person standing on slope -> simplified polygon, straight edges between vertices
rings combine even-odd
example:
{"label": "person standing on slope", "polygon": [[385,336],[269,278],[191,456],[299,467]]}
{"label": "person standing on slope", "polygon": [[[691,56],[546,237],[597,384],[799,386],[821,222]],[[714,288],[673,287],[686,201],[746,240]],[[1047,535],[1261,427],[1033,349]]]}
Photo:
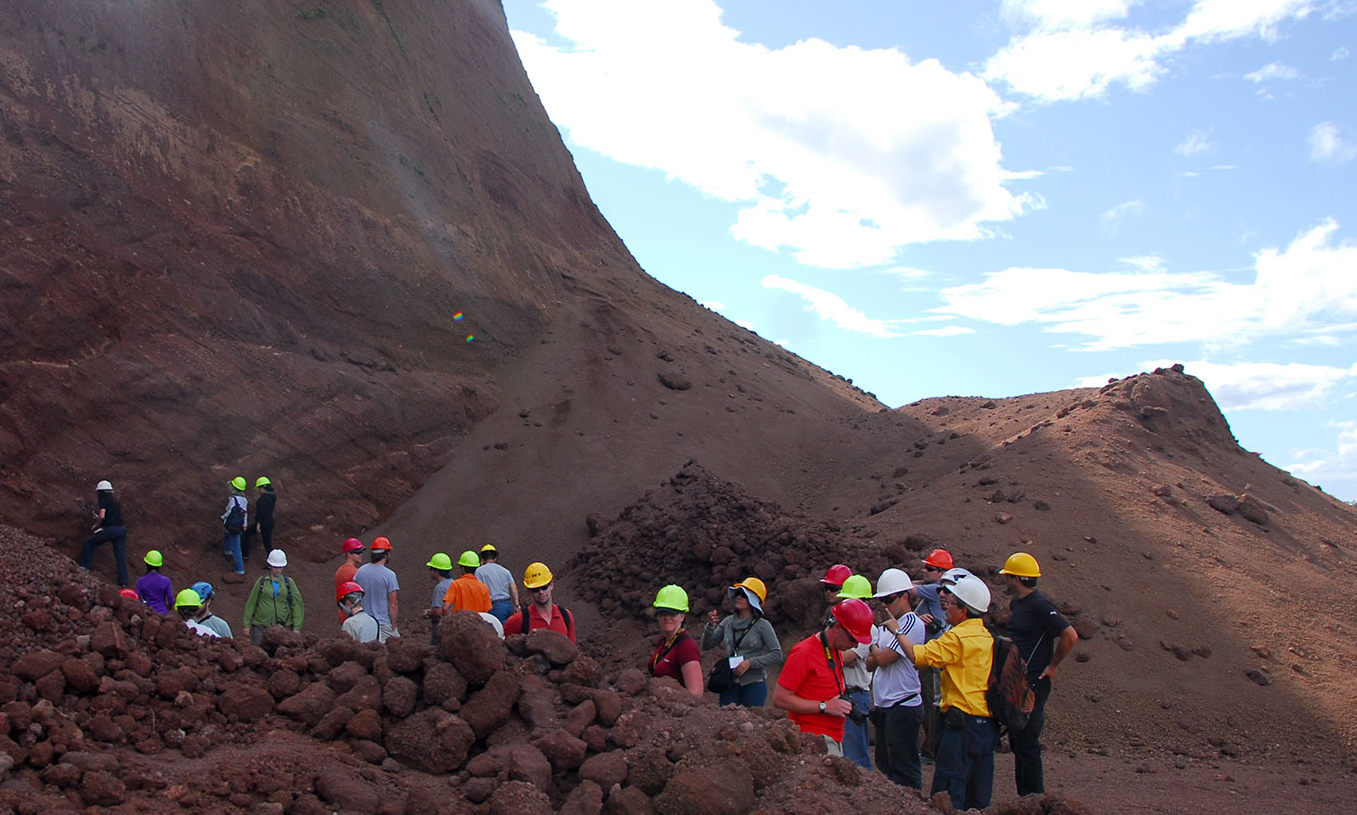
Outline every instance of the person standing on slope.
{"label": "person standing on slope", "polygon": [[383,642],[392,637],[400,636],[397,626],[398,616],[398,603],[397,598],[400,587],[396,574],[387,566],[393,546],[385,536],[374,539],[371,546],[370,562],[360,567],[354,574],[353,581],[362,586],[366,601],[365,609],[379,624],[379,641]]}
{"label": "person standing on slope", "polygon": [[379,626],[376,620],[362,608],[362,602],[364,595],[361,587],[356,582],[348,581],[337,588],[337,605],[345,619],[342,625],[342,631],[356,641],[362,643],[376,641],[379,636]]}
{"label": "person standing on slope", "polygon": [[871,641],[873,613],[866,603],[858,599],[847,599],[833,607],[824,629],[803,640],[792,648],[780,673],[774,692],[773,704],[776,708],[787,711],[803,733],[822,735],[829,755],[843,756],[843,728],[847,717],[854,716],[865,719],[868,711],[858,710],[845,694],[845,682],[839,653]]}
{"label": "person standing on slope", "polygon": [[[847,697],[859,710],[868,711],[873,706],[871,693],[875,664],[870,661],[870,643],[860,643],[840,653]],[[844,756],[869,772],[872,768],[869,747],[868,721],[858,721],[851,717],[844,722],[843,748]],[[869,579],[862,575],[851,575],[846,578],[838,595],[839,600],[854,599],[866,601],[873,596]],[[873,642],[878,638],[878,628],[872,624],[871,635]]]}
{"label": "person standing on slope", "polygon": [[453,580],[451,573],[452,567],[452,561],[446,553],[438,552],[433,555],[426,565],[434,576],[435,583],[431,596],[430,605],[423,612],[424,617],[431,620],[431,642],[435,647],[440,643],[439,626],[443,612],[444,598]]}
{"label": "person standing on slope", "polygon": [[462,571],[461,576],[450,582],[442,601],[442,615],[449,615],[456,611],[467,610],[479,613],[489,613],[491,609],[490,593],[488,588],[476,578],[475,573],[481,564],[479,557],[474,551],[466,550],[459,556],[458,565]]}
{"label": "person standing on slope", "polygon": [[256,646],[261,643],[266,629],[276,625],[300,632],[304,621],[304,605],[301,593],[293,579],[284,575],[283,571],[287,564],[287,558],[282,550],[276,549],[269,552],[267,559],[268,573],[260,576],[256,582],[245,604],[243,623],[244,632]]}
{"label": "person standing on slope", "polygon": [[567,637],[573,642],[577,641],[573,618],[569,610],[552,602],[554,575],[543,562],[530,563],[525,571],[524,583],[532,600],[518,612],[512,615],[502,624],[505,637],[521,633],[526,634],[538,630],[552,630]]}
{"label": "person standing on slope", "polygon": [[159,550],[150,550],[144,557],[146,574],[137,581],[136,589],[140,599],[151,609],[161,614],[168,615],[172,601],[172,590],[171,581],[159,571],[163,564],[163,557]]}
{"label": "person standing on slope", "polygon": [[229,481],[230,493],[226,509],[221,518],[224,530],[224,552],[226,557],[233,560],[235,574],[244,575],[241,547],[241,536],[248,523],[248,500],[244,494],[247,484],[244,477],[238,476]]}
{"label": "person standing on slope", "polygon": [[[361,566],[364,554],[364,546],[359,539],[351,537],[344,541],[342,548],[344,561],[338,568],[335,574],[335,588],[337,592],[345,583],[352,581],[357,569]],[[338,621],[341,626],[347,617],[341,608],[338,613],[339,617]]]}
{"label": "person standing on slope", "polygon": [[129,584],[130,580],[126,555],[126,529],[124,524],[120,502],[114,497],[112,484],[108,481],[103,479],[96,486],[96,495],[98,506],[95,516],[97,520],[93,529],[93,534],[83,542],[78,563],[83,569],[90,570],[93,554],[98,545],[111,541],[119,588],[126,588]]}
{"label": "person standing on slope", "polygon": [[274,513],[277,497],[269,478],[261,475],[256,481],[255,486],[259,492],[252,521],[245,531],[242,538],[242,560],[249,562],[253,536],[258,533],[261,538],[261,551],[266,553],[273,550],[272,537],[274,526]]}
{"label": "person standing on slope", "polygon": [[215,593],[213,586],[209,582],[201,581],[191,587],[199,596],[202,604],[199,614],[195,617],[195,621],[213,631],[220,638],[229,639],[234,638],[231,629],[226,620],[213,614],[211,607]]}
{"label": "person standing on slope", "polygon": [[719,704],[762,708],[767,700],[766,668],[783,663],[782,648],[772,625],[763,615],[762,606],[767,596],[766,585],[757,577],[749,577],[728,589],[727,594],[736,612],[721,620],[716,609],[710,610],[700,643],[702,650],[709,650],[720,643],[724,645],[726,659],[730,660],[733,682],[719,693]]}
{"label": "person standing on slope", "polygon": [[492,607],[490,611],[501,623],[505,622],[519,604],[519,595],[516,582],[509,570],[498,563],[498,553],[494,544],[484,544],[480,554],[481,565],[476,571],[476,578],[489,587]]}
{"label": "person standing on slope", "polygon": [[894,783],[922,790],[922,772],[919,745],[919,733],[924,711],[919,672],[898,641],[901,636],[917,646],[925,641],[925,624],[910,608],[910,578],[904,571],[892,568],[884,571],[878,581],[875,598],[881,601],[887,613],[888,623],[878,630],[870,652],[869,664],[875,666],[872,718],[875,726],[877,767]]}

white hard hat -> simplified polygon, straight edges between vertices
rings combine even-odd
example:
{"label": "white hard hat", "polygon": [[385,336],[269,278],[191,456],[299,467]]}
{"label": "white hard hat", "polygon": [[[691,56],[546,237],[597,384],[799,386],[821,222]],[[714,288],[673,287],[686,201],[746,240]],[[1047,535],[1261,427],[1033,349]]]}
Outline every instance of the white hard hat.
{"label": "white hard hat", "polygon": [[913,588],[913,583],[905,571],[895,568],[887,568],[881,575],[877,583],[877,591],[872,597],[879,599],[901,593]]}
{"label": "white hard hat", "polygon": [[957,581],[952,585],[948,587],[948,591],[973,611],[979,614],[985,613],[988,609],[991,599],[991,593],[989,587],[979,578],[970,573],[958,577]]}
{"label": "white hard hat", "polygon": [[267,564],[272,567],[282,568],[287,566],[287,559],[285,553],[280,549],[274,549],[269,552],[267,559]]}
{"label": "white hard hat", "polygon": [[972,577],[974,575],[966,569],[957,567],[946,571],[940,578],[940,582],[945,585],[949,586],[956,583],[959,578],[964,577]]}
{"label": "white hard hat", "polygon": [[113,487],[111,483],[107,480],[100,480],[96,486],[96,491],[113,491]]}

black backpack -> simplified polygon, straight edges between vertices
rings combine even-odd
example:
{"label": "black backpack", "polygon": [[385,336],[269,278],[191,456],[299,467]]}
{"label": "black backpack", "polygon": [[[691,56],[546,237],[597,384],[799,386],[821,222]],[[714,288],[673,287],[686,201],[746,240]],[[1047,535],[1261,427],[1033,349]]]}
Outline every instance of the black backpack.
{"label": "black backpack", "polygon": [[[521,632],[525,636],[529,634],[530,618],[529,612],[530,604],[526,603],[520,606],[520,612],[522,621]],[[563,606],[556,604],[556,608],[564,622],[568,632],[572,626],[572,617],[569,611]]]}
{"label": "black backpack", "polygon": [[244,511],[239,502],[233,498],[231,508],[228,512],[224,520],[224,527],[226,532],[233,535],[242,534],[244,527]]}
{"label": "black backpack", "polygon": [[1027,680],[1027,666],[1017,647],[1010,638],[1003,636],[994,636],[992,663],[986,694],[986,701],[992,717],[1011,734],[1025,729],[1033,710],[1036,697]]}

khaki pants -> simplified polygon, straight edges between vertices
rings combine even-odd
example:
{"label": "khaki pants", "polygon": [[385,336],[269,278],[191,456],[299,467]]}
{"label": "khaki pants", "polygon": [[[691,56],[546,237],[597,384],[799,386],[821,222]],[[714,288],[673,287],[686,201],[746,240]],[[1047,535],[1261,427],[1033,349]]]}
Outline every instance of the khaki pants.
{"label": "khaki pants", "polygon": [[828,736],[824,736],[828,755],[833,756],[844,757],[843,744]]}

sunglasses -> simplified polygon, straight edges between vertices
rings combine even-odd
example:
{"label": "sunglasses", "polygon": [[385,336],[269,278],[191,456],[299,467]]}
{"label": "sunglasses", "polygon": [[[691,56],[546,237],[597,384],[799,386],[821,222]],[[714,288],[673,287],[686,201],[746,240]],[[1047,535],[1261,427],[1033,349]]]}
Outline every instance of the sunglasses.
{"label": "sunglasses", "polygon": [[682,616],[685,612],[673,609],[657,608],[655,613],[657,618],[665,618]]}
{"label": "sunglasses", "polygon": [[533,593],[542,593],[548,591],[551,587],[551,583],[547,584],[548,585],[527,589]]}
{"label": "sunglasses", "polygon": [[940,572],[944,570],[939,567],[929,565],[925,565],[922,567],[923,571],[932,572]]}

